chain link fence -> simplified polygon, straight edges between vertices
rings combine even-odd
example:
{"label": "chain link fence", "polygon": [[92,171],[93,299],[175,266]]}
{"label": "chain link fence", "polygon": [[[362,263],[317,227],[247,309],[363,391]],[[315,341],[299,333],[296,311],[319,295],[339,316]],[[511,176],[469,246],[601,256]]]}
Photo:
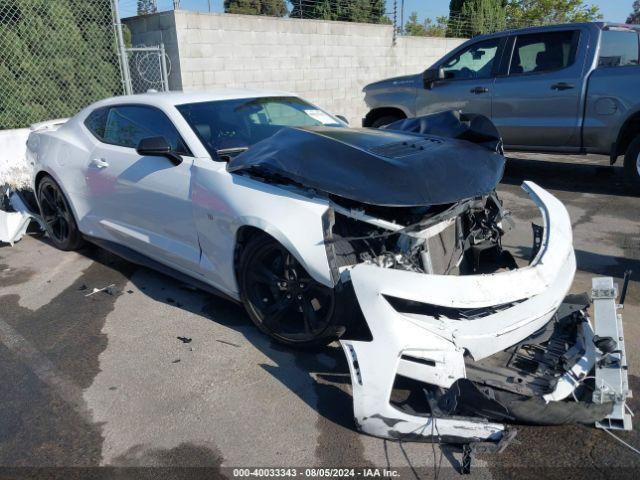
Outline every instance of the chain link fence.
{"label": "chain link fence", "polygon": [[32,123],[54,118],[70,116],[93,101],[123,93],[123,86],[119,64],[111,0],[0,0],[0,130],[4,129],[25,127]]}
{"label": "chain link fence", "polygon": [[147,92],[151,90],[158,91],[169,91],[168,79],[171,69],[171,63],[170,58],[166,55],[163,44],[156,46],[138,46],[131,48],[126,48],[125,50],[129,68],[131,83],[131,93],[135,94]]}

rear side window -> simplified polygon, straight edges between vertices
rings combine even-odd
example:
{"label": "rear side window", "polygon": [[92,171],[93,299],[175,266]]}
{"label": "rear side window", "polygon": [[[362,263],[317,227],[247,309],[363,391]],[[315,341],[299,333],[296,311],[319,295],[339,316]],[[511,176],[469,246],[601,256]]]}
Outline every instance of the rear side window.
{"label": "rear side window", "polygon": [[186,155],[190,155],[188,150],[177,130],[167,116],[161,111],[153,107],[130,105],[109,107],[103,134],[101,140],[106,143],[135,149],[142,138],[162,136],[167,140],[175,152]]}
{"label": "rear side window", "polygon": [[575,58],[579,31],[560,31],[518,36],[515,43],[509,75],[517,75],[550,72],[559,70],[569,67],[575,62]]}
{"label": "rear side window", "polygon": [[602,31],[600,49],[600,53],[598,63],[598,67],[612,67],[634,65],[638,65],[639,59],[639,42],[638,33],[631,31],[624,31],[606,30]]}
{"label": "rear side window", "polygon": [[98,108],[91,113],[85,120],[85,125],[93,135],[97,137],[101,141],[104,137],[104,135],[108,111],[108,108]]}

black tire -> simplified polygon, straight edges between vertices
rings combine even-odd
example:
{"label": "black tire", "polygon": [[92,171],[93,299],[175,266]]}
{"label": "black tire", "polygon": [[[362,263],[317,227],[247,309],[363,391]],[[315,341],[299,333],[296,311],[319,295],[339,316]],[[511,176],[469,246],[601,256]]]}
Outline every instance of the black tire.
{"label": "black tire", "polygon": [[640,189],[640,135],[628,146],[625,156],[624,162],[625,180],[632,186],[637,189]]}
{"label": "black tire", "polygon": [[41,215],[46,225],[46,231],[51,241],[55,247],[61,250],[68,251],[77,250],[83,245],[84,241],[70,207],[68,202],[58,184],[51,177],[47,176],[40,181],[37,190],[37,197]]}
{"label": "black tire", "polygon": [[372,128],[379,128],[383,126],[388,125],[399,120],[401,120],[405,118],[399,115],[386,115],[381,117],[380,117],[373,121],[371,125]]}
{"label": "black tire", "polygon": [[242,301],[249,316],[258,329],[281,344],[298,347],[315,347],[325,345],[335,340],[344,332],[345,328],[336,326],[335,320],[340,317],[340,303],[336,290],[319,283],[311,277],[290,252],[269,235],[256,235],[250,239],[242,250],[238,272]]}

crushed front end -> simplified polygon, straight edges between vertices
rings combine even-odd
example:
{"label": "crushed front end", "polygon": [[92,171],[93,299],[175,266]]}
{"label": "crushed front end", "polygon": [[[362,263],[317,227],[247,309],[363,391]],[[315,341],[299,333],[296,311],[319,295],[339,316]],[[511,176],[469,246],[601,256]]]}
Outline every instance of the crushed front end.
{"label": "crushed front end", "polygon": [[495,193],[422,213],[422,220],[413,222],[377,209],[357,208],[337,199],[334,205],[329,248],[342,282],[351,285],[362,315],[360,328],[353,328],[340,340],[349,364],[353,388],[354,414],[358,428],[367,434],[393,439],[458,443],[499,442],[505,438],[506,424],[532,424],[597,423],[612,428],[631,428],[625,406],[628,390],[621,318],[618,314],[613,279],[594,279],[593,309],[588,295],[568,295],[576,270],[570,218],[563,204],[537,185],[526,181],[522,186],[542,213],[543,225],[535,228],[530,264],[520,267],[500,244],[510,218]]}

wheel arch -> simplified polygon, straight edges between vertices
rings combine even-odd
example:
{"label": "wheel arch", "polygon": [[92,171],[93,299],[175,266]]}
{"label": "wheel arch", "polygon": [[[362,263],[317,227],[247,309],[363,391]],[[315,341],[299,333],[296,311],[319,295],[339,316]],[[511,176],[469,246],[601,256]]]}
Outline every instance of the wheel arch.
{"label": "wheel arch", "polygon": [[620,155],[624,155],[632,142],[640,133],[640,109],[638,109],[628,117],[622,125],[618,135],[611,159],[613,164]]}
{"label": "wheel arch", "polygon": [[383,107],[378,107],[373,109],[369,111],[363,120],[363,127],[369,127],[378,119],[384,116],[391,115],[395,115],[399,116],[403,118],[408,118],[409,114],[399,107],[387,106]]}
{"label": "wheel arch", "polygon": [[45,169],[40,169],[34,176],[33,187],[34,185],[34,194],[35,200],[39,209],[40,207],[38,195],[38,188],[43,179],[48,176],[56,183],[61,190],[65,197],[67,202],[70,207],[75,220],[80,230],[80,225],[78,212],[72,200],[72,198],[56,174],[49,170]]}
{"label": "wheel arch", "polygon": [[236,286],[240,293],[240,288],[239,269],[244,249],[249,242],[256,236],[266,236],[272,238],[289,251],[311,276],[315,280],[326,286],[333,288],[336,286],[330,270],[329,261],[325,250],[324,257],[324,269],[319,264],[319,257],[311,260],[304,255],[302,250],[303,246],[292,240],[289,235],[284,234],[280,229],[273,225],[267,224],[254,219],[254,221],[248,221],[238,228],[236,232],[233,260],[233,268]]}

